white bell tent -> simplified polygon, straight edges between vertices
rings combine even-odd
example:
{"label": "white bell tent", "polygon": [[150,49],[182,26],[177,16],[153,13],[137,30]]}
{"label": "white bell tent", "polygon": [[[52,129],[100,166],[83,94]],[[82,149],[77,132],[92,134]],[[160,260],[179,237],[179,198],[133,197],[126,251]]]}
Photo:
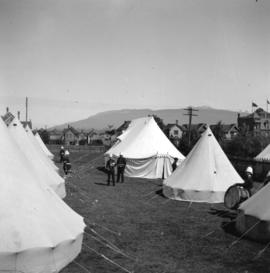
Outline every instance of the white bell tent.
{"label": "white bell tent", "polygon": [[38,152],[45,160],[46,161],[47,161],[49,165],[51,165],[54,170],[58,171],[59,169],[54,163],[54,162],[45,155],[42,149],[34,136],[34,135],[28,125],[25,128],[25,130],[27,134],[35,148]]}
{"label": "white bell tent", "polygon": [[245,234],[245,236],[258,241],[270,242],[270,208],[269,204],[270,196],[270,183],[269,183],[240,205],[239,210],[239,214],[236,220],[236,228],[240,233]]}
{"label": "white bell tent", "polygon": [[0,272],[12,273],[16,272],[31,273],[53,273],[58,272],[75,258],[80,253],[85,225],[82,217],[65,204],[56,194],[51,188],[41,181],[37,182],[39,178],[32,170],[32,167],[28,160],[14,141],[1,118],[0,120],[0,164],[1,168],[0,177],[0,213],[1,217],[0,226]]}
{"label": "white bell tent", "polygon": [[170,177],[165,180],[163,184],[163,192],[165,196],[171,199],[186,201],[216,203],[223,202],[226,190],[232,185],[236,183],[242,183],[243,181],[230,162],[218,143],[209,127],[208,127],[186,158]]}
{"label": "white bell tent", "polygon": [[267,146],[266,146],[264,150],[255,157],[255,160],[260,161],[270,161],[270,144]]}
{"label": "white bell tent", "polygon": [[39,176],[41,180],[43,180],[62,198],[66,197],[65,185],[65,181],[48,163],[38,152],[35,148],[33,144],[30,140],[20,121],[15,117],[9,125],[8,129],[15,142],[17,143],[20,149],[26,156],[32,165],[32,170]]}
{"label": "white bell tent", "polygon": [[154,178],[168,177],[172,171],[172,163],[174,158],[179,158],[179,163],[185,158],[168,139],[158,126],[153,117],[149,117],[145,118],[133,119],[126,131],[118,137],[118,142],[105,153],[105,157],[111,156],[117,157],[121,154],[127,159],[127,163],[125,171],[125,175],[131,177]]}
{"label": "white bell tent", "polygon": [[54,155],[52,154],[44,143],[40,136],[38,132],[36,132],[35,137],[38,143],[45,154],[51,159],[55,158],[54,157]]}

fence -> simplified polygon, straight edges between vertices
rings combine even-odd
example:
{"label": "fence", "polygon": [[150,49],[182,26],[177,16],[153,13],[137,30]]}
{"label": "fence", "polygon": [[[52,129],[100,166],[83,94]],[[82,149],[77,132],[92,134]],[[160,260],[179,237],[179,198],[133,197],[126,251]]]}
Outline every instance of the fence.
{"label": "fence", "polygon": [[270,161],[263,160],[261,161],[256,160],[252,158],[245,158],[233,156],[229,156],[230,161],[241,176],[244,177],[244,173],[247,167],[248,166],[252,166],[254,173],[253,177],[255,181],[257,181],[262,182],[265,178],[267,173],[270,169]]}
{"label": "fence", "polygon": [[[103,153],[106,151],[106,147],[103,145],[98,146],[86,145],[70,145],[64,147],[70,151],[70,152],[74,153],[84,151],[86,151],[90,153]],[[51,152],[55,154],[58,154],[62,145],[53,144],[49,144],[47,145],[46,145]]]}

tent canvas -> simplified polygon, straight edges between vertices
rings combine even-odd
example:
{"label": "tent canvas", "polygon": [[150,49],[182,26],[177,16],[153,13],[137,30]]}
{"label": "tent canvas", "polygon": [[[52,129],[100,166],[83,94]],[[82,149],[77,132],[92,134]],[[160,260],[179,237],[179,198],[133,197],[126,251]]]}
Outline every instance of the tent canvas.
{"label": "tent canvas", "polygon": [[230,162],[218,143],[209,127],[208,127],[186,158],[170,177],[163,182],[163,192],[165,196],[172,199],[186,201],[199,202],[218,203],[223,202],[226,190],[232,185],[236,183],[242,183],[243,181]]}
{"label": "tent canvas", "polygon": [[266,160],[266,161],[270,161],[270,144],[267,146],[266,146],[264,150],[255,157],[255,160],[261,161]]}
{"label": "tent canvas", "polygon": [[35,172],[40,178],[40,180],[44,181],[48,185],[62,198],[66,197],[65,185],[65,181],[48,163],[38,152],[35,148],[33,144],[30,140],[20,121],[16,118],[14,118],[8,127],[10,134],[14,140],[18,145],[19,149],[25,154],[31,164],[33,172]]}
{"label": "tent canvas", "polygon": [[53,161],[46,156],[41,148],[33,134],[31,129],[30,129],[28,125],[25,128],[25,130],[30,140],[34,146],[35,148],[43,159],[56,171],[60,170],[59,169],[54,163]]}
{"label": "tent canvas", "polygon": [[179,163],[185,158],[168,139],[158,126],[153,117],[148,117],[146,118],[141,118],[133,120],[125,132],[118,137],[118,142],[105,153],[105,158],[110,154],[117,158],[121,153],[127,160],[127,165],[125,171],[125,175],[132,177],[153,178],[157,178],[168,177],[172,171],[171,165],[173,161],[173,158],[179,158]]}
{"label": "tent canvas", "polygon": [[270,183],[269,183],[240,205],[238,217],[236,219],[236,228],[241,234],[246,233],[246,237],[259,241],[270,242],[270,209],[269,205],[270,195]]}
{"label": "tent canvas", "polygon": [[35,137],[38,143],[45,154],[51,159],[55,158],[54,157],[54,155],[52,154],[44,143],[40,136],[38,132],[36,132]]}
{"label": "tent canvas", "polygon": [[34,273],[53,273],[58,272],[75,258],[80,253],[85,225],[82,217],[65,204],[50,187],[41,182],[36,182],[39,178],[32,170],[31,164],[11,137],[7,128],[1,118],[0,120],[0,163],[1,167],[0,178],[0,213],[1,217],[0,226],[0,272],[4,272],[11,273],[15,272]]}

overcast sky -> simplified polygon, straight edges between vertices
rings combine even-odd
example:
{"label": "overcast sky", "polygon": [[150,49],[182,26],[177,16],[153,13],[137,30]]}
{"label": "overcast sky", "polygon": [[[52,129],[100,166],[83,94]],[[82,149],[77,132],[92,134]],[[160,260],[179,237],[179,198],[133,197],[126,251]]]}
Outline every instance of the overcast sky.
{"label": "overcast sky", "polygon": [[52,125],[84,118],[101,111],[128,108],[181,108],[189,105],[198,106],[205,105],[217,108],[237,110],[250,110],[252,101],[264,107],[270,95],[270,0],[198,0],[0,0],[0,110],[3,115],[6,105],[15,113],[20,109],[24,118],[24,97],[29,96],[29,115],[36,126]]}

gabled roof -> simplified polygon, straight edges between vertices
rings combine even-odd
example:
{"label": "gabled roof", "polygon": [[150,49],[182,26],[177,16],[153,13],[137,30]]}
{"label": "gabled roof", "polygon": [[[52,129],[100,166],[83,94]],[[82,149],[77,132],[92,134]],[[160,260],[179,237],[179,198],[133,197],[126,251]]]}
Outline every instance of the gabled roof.
{"label": "gabled roof", "polygon": [[165,130],[169,130],[173,127],[175,126],[181,130],[183,131],[183,129],[179,124],[173,123],[175,124],[171,123],[173,124],[168,124],[165,126]]}
{"label": "gabled roof", "polygon": [[[237,128],[236,124],[222,124],[221,127],[222,125],[222,129],[225,134],[227,134],[230,130],[234,128],[238,131],[239,131],[238,126]],[[213,130],[220,125],[215,124],[214,125],[210,125],[211,130]]]}
{"label": "gabled roof", "polygon": [[[207,126],[207,124],[205,123],[201,123],[197,124],[191,124],[191,130],[198,130],[196,131],[200,130],[204,130]],[[188,124],[183,124],[182,127],[183,131],[187,131],[189,126]]]}
{"label": "gabled roof", "polygon": [[63,130],[63,134],[66,134],[66,132],[71,131],[75,136],[79,136],[80,133],[74,128],[72,126],[68,126],[70,127],[66,128]]}

